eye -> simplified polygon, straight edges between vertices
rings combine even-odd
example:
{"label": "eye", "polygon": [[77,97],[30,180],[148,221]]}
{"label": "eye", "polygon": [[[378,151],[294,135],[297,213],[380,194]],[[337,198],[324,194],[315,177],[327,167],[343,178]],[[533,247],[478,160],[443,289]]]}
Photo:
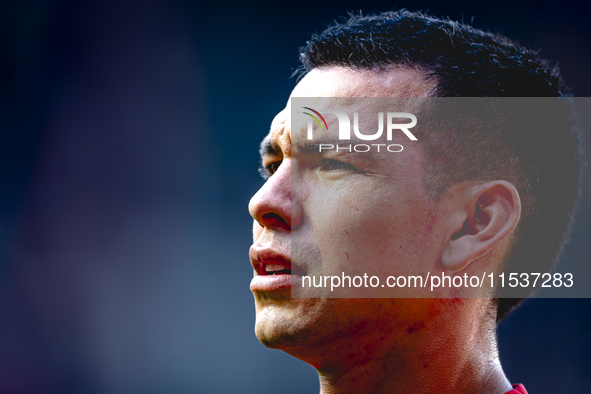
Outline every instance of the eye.
{"label": "eye", "polygon": [[282,161],[276,161],[266,166],[266,168],[269,174],[271,175],[275,173],[279,167],[281,165]]}
{"label": "eye", "polygon": [[337,160],[329,159],[323,159],[320,166],[320,169],[326,171],[344,170],[356,172],[360,171],[354,166],[348,163],[342,162]]}
{"label": "eye", "polygon": [[259,174],[264,178],[262,179],[267,179],[277,171],[282,162],[283,161],[277,161],[272,163],[271,163],[264,167],[259,168]]}

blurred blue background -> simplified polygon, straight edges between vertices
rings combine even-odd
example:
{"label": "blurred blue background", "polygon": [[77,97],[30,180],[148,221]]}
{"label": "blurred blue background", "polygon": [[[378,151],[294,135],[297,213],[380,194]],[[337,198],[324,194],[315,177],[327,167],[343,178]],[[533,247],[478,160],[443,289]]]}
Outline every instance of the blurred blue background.
{"label": "blurred blue background", "polygon": [[[0,197],[0,394],[102,393],[313,393],[319,391],[314,369],[282,352],[265,349],[253,335],[254,305],[248,286],[252,274],[247,255],[251,240],[251,222],[246,203],[263,181],[257,176],[258,145],[296,82],[289,77],[297,65],[297,49],[314,32],[348,11],[361,9],[367,12],[390,10],[395,4],[386,1],[294,2],[201,2],[177,0],[76,1],[4,0],[0,3],[0,160],[2,167]],[[586,393],[591,385],[591,302],[587,299],[533,299],[509,316],[499,329],[501,359],[511,381],[525,383],[532,394],[561,392]],[[591,96],[588,8],[578,2],[508,1],[451,3],[417,0],[397,5],[457,19],[474,20],[475,26],[494,28],[528,46],[542,49],[541,56],[557,60],[576,96]],[[587,183],[578,221],[560,267],[583,266],[590,262],[589,239],[591,232],[590,189]]]}

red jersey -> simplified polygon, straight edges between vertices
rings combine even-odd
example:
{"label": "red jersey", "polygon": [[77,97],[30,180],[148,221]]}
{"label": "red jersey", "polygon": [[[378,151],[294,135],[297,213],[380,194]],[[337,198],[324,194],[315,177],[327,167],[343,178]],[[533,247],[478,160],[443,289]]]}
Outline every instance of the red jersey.
{"label": "red jersey", "polygon": [[514,384],[513,386],[512,384],[513,390],[510,391],[504,394],[528,394],[525,388],[522,384]]}

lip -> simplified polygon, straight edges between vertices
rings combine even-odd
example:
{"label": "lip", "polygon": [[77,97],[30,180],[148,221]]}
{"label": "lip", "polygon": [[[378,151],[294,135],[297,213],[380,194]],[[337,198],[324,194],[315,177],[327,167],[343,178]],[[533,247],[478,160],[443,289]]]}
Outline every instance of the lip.
{"label": "lip", "polygon": [[[290,258],[287,253],[282,253],[270,246],[261,246],[253,243],[249,251],[249,256],[251,264],[254,269],[254,276],[250,284],[251,291],[256,292],[282,291],[290,290],[292,285],[301,280],[301,269],[296,265],[292,263]],[[292,271],[290,275],[268,275],[265,270],[266,264],[275,264],[284,266]]]}

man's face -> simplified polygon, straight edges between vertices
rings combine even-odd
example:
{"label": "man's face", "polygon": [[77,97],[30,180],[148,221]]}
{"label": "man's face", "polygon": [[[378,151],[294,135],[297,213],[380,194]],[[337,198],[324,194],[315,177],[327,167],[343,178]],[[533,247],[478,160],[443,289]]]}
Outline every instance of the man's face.
{"label": "man's face", "polygon": [[[378,274],[383,278],[388,276],[433,271],[444,245],[437,226],[437,209],[427,198],[423,185],[421,146],[401,133],[388,143],[398,143],[404,146],[403,152],[368,155],[333,150],[308,152],[300,147],[306,138],[304,129],[291,130],[290,104],[275,117],[265,143],[269,148],[263,156],[263,164],[270,172],[270,177],[250,201],[249,210],[254,219],[254,242],[249,254],[255,270],[251,288],[254,294],[256,307],[256,335],[267,346],[281,348],[298,356],[300,348],[331,343],[346,335],[374,336],[387,331],[391,338],[400,341],[413,332],[409,328],[419,326],[427,316],[433,314],[434,300],[385,299],[291,298],[291,284],[298,284],[301,275],[314,276],[343,272],[347,275]],[[388,73],[358,72],[341,68],[332,68],[325,70],[312,70],[293,90],[291,97],[425,97],[434,86],[424,81],[420,72],[410,69],[392,69]]]}

